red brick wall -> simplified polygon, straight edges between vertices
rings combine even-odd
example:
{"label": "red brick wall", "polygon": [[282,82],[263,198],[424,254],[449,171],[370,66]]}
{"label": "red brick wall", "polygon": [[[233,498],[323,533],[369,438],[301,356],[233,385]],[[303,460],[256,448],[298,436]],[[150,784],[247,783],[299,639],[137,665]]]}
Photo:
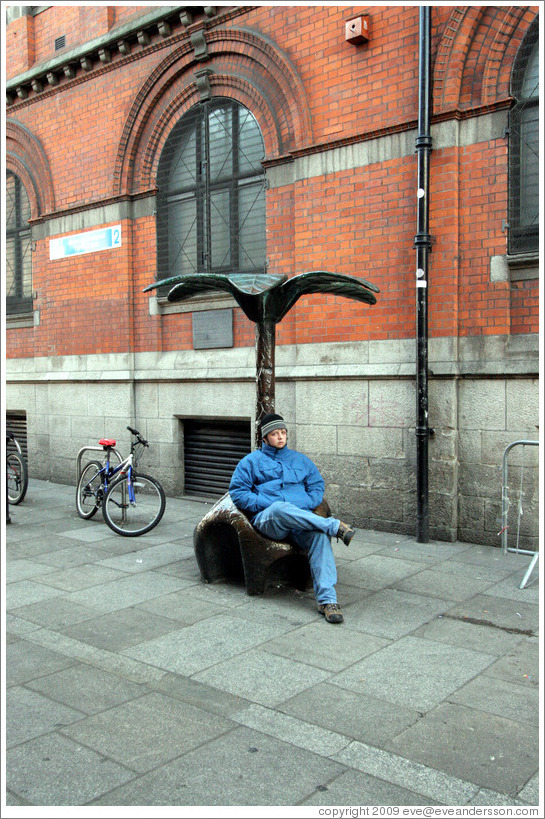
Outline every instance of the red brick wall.
{"label": "red brick wall", "polygon": [[[371,307],[331,296],[305,296],[278,328],[278,344],[414,337],[415,309],[416,156],[405,157],[307,179],[267,191],[268,254],[271,272],[297,273],[320,268],[363,277],[380,286],[377,306]],[[335,6],[257,7],[210,30],[216,33],[233,29],[253,32],[254,39],[235,55],[214,43],[212,82],[229,69],[253,74],[262,95],[274,107],[280,60],[292,65],[300,80],[299,109],[276,111],[285,120],[284,149],[304,156],[305,151],[348,144],[363,134],[366,138],[414,128],[417,119],[418,7],[396,5],[370,8],[371,43],[358,47],[345,42],[344,23],[365,8]],[[458,148],[435,149],[431,156],[430,227],[433,238],[429,278],[429,327],[431,336],[506,334],[537,331],[538,302],[535,284],[490,282],[490,256],[506,254],[506,236],[501,227],[507,211],[507,139],[501,139]],[[7,356],[41,356],[192,348],[191,313],[150,317],[144,287],[156,278],[155,220],[149,217],[123,223],[123,249],[50,262],[48,239],[37,241],[32,268],[41,322],[33,328],[10,329],[7,339]],[[97,206],[114,195],[114,170],[127,121],[139,92],[158,66],[186,41],[181,34],[173,45],[156,39],[155,47],[94,71],[88,76],[12,106],[7,115],[31,131],[43,147],[50,166],[57,214],[87,206]],[[462,113],[482,104],[484,91],[477,78],[492,75],[488,45],[499,23],[495,10],[468,9],[447,54],[449,7],[433,7],[433,31],[437,86],[443,96],[435,99],[434,113],[440,117],[457,106]],[[78,44],[97,36],[152,7],[52,7],[33,18],[21,17],[9,26],[6,46],[11,75],[24,70],[34,48],[36,62],[51,59],[55,36],[70,30]],[[153,85],[134,121],[142,134],[149,136],[168,100],[173,103],[183,88],[194,82],[195,63],[182,56],[187,66],[162,89]],[[266,77],[258,78],[257,34],[274,45],[270,52],[279,55]],[[235,345],[253,345],[255,327],[236,309],[234,325]],[[512,20],[511,37],[519,42],[534,14],[524,9]],[[461,41],[471,59],[463,74],[464,54],[455,54]],[[312,133],[304,131],[303,107],[307,106]],[[503,78],[496,95],[504,104],[505,82]],[[274,144],[273,131],[264,133],[266,144]],[[489,80],[486,103],[493,111]],[[510,72],[502,66],[496,76],[506,78]],[[141,162],[137,144],[134,163]],[[260,114],[262,129],[270,127]]]}
{"label": "red brick wall", "polygon": [[5,45],[5,64],[6,78],[9,79],[26,71],[34,65],[35,57],[35,43],[33,18],[26,15],[13,20],[10,24],[6,32]]}
{"label": "red brick wall", "polygon": [[537,279],[529,281],[519,281],[513,282],[511,292],[511,305],[510,309],[511,325],[510,331],[514,334],[535,333],[539,333],[539,281]]}

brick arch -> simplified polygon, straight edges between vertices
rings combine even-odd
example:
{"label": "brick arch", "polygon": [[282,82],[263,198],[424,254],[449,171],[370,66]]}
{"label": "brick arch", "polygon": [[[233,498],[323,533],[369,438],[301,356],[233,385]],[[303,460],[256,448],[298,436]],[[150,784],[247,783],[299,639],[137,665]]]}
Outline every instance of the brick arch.
{"label": "brick arch", "polygon": [[153,188],[160,152],[169,132],[183,114],[201,99],[195,72],[203,68],[209,69],[208,80],[211,96],[225,96],[236,100],[250,109],[258,121],[264,138],[267,159],[303,146],[311,136],[311,122],[310,111],[301,80],[288,58],[271,44],[252,32],[233,29],[226,31],[213,31],[207,34],[208,60],[196,63],[190,46],[186,44],[175,50],[155,69],[140,90],[127,118],[118,150],[114,173],[114,194],[133,193]]}
{"label": "brick arch", "polygon": [[[137,152],[135,160],[136,171],[134,179],[135,187],[144,190],[154,187],[161,153],[169,134],[181,117],[201,99],[195,85],[187,86],[164,110],[151,117],[142,133],[141,150]],[[280,153],[278,141],[273,138],[279,131],[280,126],[274,113],[257,91],[255,84],[251,84],[240,76],[214,74],[209,77],[211,97],[227,97],[239,102],[251,111],[256,118],[264,136],[266,156],[276,155]]]}
{"label": "brick arch", "polygon": [[49,164],[44,149],[39,141],[30,130],[15,120],[7,118],[6,125],[6,168],[10,170],[20,178],[28,194],[31,208],[31,218],[35,219],[46,213],[54,211],[55,205],[53,182]]}
{"label": "brick arch", "polygon": [[434,93],[434,114],[438,115],[444,112],[494,104],[509,99],[509,79],[514,57],[522,39],[535,14],[525,7],[510,6],[496,7],[455,7],[451,13],[438,45],[435,59],[433,83]]}
{"label": "brick arch", "polygon": [[[487,104],[497,98],[506,98],[511,96],[511,79],[513,66],[520,46],[531,24],[537,16],[536,12],[527,7],[510,7],[512,12],[504,17],[501,28],[496,35],[494,43],[494,51],[487,62],[483,78],[483,103]],[[499,53],[500,59],[494,58]]]}

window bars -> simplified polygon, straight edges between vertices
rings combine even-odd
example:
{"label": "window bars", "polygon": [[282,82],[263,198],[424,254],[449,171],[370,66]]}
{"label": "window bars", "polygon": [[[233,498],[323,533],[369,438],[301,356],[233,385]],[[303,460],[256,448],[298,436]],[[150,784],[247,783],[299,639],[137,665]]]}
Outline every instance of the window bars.
{"label": "window bars", "polygon": [[162,152],[157,175],[158,192],[157,203],[157,274],[159,279],[181,274],[206,273],[244,273],[265,272],[265,175],[262,163],[265,154],[263,138],[257,121],[250,111],[234,101],[219,98],[196,105],[173,127]]}
{"label": "window bars", "polygon": [[[524,512],[523,501],[525,496],[524,489],[525,459],[524,461],[525,446],[539,446],[539,441],[522,439],[513,442],[505,448],[503,457],[502,480],[502,527],[500,532],[502,539],[502,548],[504,553],[513,552],[520,554],[532,555],[532,559],[519,588],[524,589],[538,561],[538,551],[520,548],[520,535],[521,523]],[[511,450],[517,446],[522,446],[522,458],[520,470],[520,484],[518,492],[516,519],[516,546],[508,546],[508,540],[509,528],[508,515],[511,502],[509,496],[508,467],[508,457]]]}
{"label": "window bars", "polygon": [[30,203],[27,192],[19,177],[8,170],[6,176],[6,313],[10,314],[28,312],[32,310],[32,281],[31,232],[28,221],[31,217]]}
{"label": "window bars", "polygon": [[539,240],[539,46],[537,16],[522,43],[516,58],[511,79],[511,94],[514,99],[514,104],[509,113],[509,208],[508,242],[510,255],[537,252]]}

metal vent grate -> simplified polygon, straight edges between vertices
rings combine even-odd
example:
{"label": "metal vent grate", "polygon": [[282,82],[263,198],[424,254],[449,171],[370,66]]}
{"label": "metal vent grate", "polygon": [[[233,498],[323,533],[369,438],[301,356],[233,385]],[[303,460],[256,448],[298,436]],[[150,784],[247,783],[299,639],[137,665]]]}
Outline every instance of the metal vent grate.
{"label": "metal vent grate", "polygon": [[61,35],[55,39],[55,51],[57,51],[65,47],[66,43],[66,39],[65,35]]}
{"label": "metal vent grate", "polygon": [[232,474],[240,459],[251,451],[251,422],[226,421],[218,422],[184,420],[184,491],[186,495],[217,498],[227,492]]}
{"label": "metal vent grate", "polygon": [[[13,433],[17,439],[22,450],[22,453],[28,464],[27,424],[26,413],[24,412],[12,412],[6,411],[6,430]],[[9,442],[7,446],[7,452],[16,451],[16,449],[12,442]]]}

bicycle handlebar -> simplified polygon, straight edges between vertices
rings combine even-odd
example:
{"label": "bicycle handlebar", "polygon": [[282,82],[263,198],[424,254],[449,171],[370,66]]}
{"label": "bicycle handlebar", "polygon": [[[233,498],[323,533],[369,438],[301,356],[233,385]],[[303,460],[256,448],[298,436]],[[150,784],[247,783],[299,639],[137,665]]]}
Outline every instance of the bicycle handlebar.
{"label": "bicycle handlebar", "polygon": [[149,445],[148,443],[139,432],[135,429],[129,426],[126,426],[127,430],[137,437],[138,440],[143,446],[148,447]]}

